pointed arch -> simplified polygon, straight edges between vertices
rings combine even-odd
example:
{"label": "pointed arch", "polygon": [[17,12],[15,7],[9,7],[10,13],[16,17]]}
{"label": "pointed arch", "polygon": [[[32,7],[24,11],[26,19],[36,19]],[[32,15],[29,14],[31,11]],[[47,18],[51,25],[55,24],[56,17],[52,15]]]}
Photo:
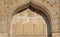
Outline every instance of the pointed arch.
{"label": "pointed arch", "polygon": [[[51,35],[51,19],[50,12],[46,7],[35,2],[30,2],[28,3],[27,3],[21,6],[20,5],[14,8],[13,11],[11,11],[9,16],[8,19],[9,17],[8,22],[8,26],[9,28],[11,18],[19,11],[21,11],[29,7],[30,6],[43,12],[43,14],[45,14],[49,22],[49,25],[47,25],[48,31],[48,35],[49,33],[48,37],[51,37],[52,33]],[[9,30],[8,28],[8,32],[9,34]]]}

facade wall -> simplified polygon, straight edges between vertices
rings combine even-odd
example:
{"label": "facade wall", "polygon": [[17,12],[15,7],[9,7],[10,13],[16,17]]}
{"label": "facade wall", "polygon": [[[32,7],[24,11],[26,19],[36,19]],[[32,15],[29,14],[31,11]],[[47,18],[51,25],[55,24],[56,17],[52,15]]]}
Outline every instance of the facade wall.
{"label": "facade wall", "polygon": [[[39,1],[35,0],[0,0],[0,31],[1,37],[5,37],[5,35],[8,37],[9,25],[8,26],[9,22],[8,20],[10,16],[10,14],[11,16],[15,9],[17,9],[19,7],[23,6],[29,3],[30,2],[31,2],[37,5],[42,7],[43,8],[49,11],[48,12],[48,13],[50,17],[51,21],[51,27],[52,37],[58,37],[56,36],[60,37],[60,27],[59,29],[60,22],[60,18],[59,5],[59,0],[37,0]],[[3,33],[4,36],[2,36]],[[47,8],[45,8],[45,7],[46,7]],[[47,14],[47,13],[46,12],[46,14]]]}

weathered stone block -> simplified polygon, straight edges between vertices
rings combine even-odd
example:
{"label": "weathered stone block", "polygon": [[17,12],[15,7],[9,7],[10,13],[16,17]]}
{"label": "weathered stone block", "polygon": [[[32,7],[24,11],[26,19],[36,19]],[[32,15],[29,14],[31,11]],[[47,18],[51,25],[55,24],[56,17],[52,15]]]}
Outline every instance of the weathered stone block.
{"label": "weathered stone block", "polygon": [[60,33],[52,33],[52,37],[60,37]]}
{"label": "weathered stone block", "polygon": [[8,37],[8,34],[6,33],[0,33],[0,37]]}

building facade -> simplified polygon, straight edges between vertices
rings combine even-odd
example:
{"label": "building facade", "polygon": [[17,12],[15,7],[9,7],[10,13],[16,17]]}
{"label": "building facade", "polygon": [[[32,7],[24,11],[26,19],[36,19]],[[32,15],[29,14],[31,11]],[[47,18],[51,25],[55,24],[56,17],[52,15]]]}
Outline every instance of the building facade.
{"label": "building facade", "polygon": [[60,37],[60,17],[59,4],[59,0],[0,0],[0,37]]}

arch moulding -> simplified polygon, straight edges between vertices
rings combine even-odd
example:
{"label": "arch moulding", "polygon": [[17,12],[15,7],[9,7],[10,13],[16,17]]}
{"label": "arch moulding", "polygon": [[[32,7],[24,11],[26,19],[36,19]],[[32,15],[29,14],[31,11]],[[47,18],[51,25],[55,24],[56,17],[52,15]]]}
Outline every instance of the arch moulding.
{"label": "arch moulding", "polygon": [[[29,7],[30,6],[41,11],[47,16],[51,26],[52,24],[51,25],[52,21],[51,22],[52,19],[50,11],[44,6],[38,3],[34,2],[30,1],[32,2],[28,2],[21,5],[16,6],[16,7],[9,12],[10,13],[8,17],[8,22],[7,20],[8,24],[8,28],[10,24],[11,19],[13,16],[13,15],[17,14],[15,13]],[[7,30],[8,34],[9,32],[9,28]],[[51,28],[51,27],[50,26],[50,28]],[[52,32],[52,31],[51,30],[51,32]]]}

